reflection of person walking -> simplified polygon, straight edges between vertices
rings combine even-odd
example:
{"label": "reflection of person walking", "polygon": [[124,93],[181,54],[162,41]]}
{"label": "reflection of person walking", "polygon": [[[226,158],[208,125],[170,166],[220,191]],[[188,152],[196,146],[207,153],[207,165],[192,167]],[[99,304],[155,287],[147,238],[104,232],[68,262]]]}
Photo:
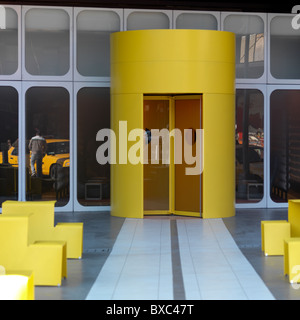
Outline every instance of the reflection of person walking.
{"label": "reflection of person walking", "polygon": [[[36,132],[36,136],[32,137],[29,144],[29,150],[31,150],[31,170],[32,176],[42,177],[42,160],[45,155],[47,147],[46,141],[41,135],[38,129]],[[36,164],[36,171],[35,168],[35,162]]]}

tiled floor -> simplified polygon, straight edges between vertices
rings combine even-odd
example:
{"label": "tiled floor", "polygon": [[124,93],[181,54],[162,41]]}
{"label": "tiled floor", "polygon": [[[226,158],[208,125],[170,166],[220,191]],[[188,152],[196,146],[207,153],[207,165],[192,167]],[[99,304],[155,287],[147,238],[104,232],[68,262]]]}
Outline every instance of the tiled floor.
{"label": "tiled floor", "polygon": [[236,299],[240,300],[259,299],[267,300],[300,299],[300,290],[293,289],[283,274],[283,257],[264,257],[260,247],[260,220],[287,219],[287,210],[257,210],[237,210],[236,216],[231,218],[206,220],[194,218],[170,217],[148,217],[142,220],[111,217],[109,212],[96,213],[56,213],[56,221],[84,221],[84,252],[82,260],[68,260],[68,276],[60,287],[36,287],[36,299],[79,300],[183,300]]}
{"label": "tiled floor", "polygon": [[182,260],[182,269],[186,294],[186,298],[191,300],[198,299],[226,299],[237,300],[261,299],[268,300],[273,299],[273,296],[248,261],[240,251],[221,219],[211,219],[213,220],[179,221],[178,228],[181,262]]}
{"label": "tiled floor", "polygon": [[168,220],[148,220],[126,219],[120,232],[112,251],[87,297],[87,299],[120,300],[141,300],[173,299],[172,270],[170,231],[170,224]]}

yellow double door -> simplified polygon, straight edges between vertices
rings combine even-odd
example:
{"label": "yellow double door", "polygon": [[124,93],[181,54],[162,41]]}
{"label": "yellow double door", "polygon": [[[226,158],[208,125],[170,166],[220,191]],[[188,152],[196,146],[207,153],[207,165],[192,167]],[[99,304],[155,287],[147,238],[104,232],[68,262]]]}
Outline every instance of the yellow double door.
{"label": "yellow double door", "polygon": [[202,199],[202,163],[200,164],[202,157],[201,128],[202,130],[202,95],[194,95],[157,96],[144,95],[144,110],[143,114],[145,135],[144,162],[144,215],[166,215],[170,214],[201,217]]}

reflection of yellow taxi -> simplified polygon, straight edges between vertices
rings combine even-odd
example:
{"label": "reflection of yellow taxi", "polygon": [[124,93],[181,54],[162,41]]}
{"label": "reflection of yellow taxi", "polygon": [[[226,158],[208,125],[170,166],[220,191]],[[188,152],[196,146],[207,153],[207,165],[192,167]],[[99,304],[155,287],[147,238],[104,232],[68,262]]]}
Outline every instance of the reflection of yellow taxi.
{"label": "reflection of yellow taxi", "polygon": [[[42,171],[43,175],[53,178],[55,177],[55,171],[60,167],[69,167],[70,162],[69,155],[69,140],[61,139],[46,139],[47,145],[47,151],[45,156],[43,159]],[[8,151],[8,163],[15,167],[19,166],[18,165],[18,146],[12,146]],[[3,163],[2,155],[0,152],[0,163]]]}

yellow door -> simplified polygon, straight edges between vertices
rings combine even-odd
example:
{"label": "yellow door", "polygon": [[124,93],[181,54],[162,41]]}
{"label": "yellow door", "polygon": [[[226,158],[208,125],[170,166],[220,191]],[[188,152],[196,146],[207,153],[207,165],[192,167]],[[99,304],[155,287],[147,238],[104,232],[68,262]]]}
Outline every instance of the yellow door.
{"label": "yellow door", "polygon": [[[194,216],[200,216],[201,208],[201,164],[198,162],[201,162],[201,132],[198,130],[202,129],[201,124],[201,97],[188,97],[180,96],[175,98],[175,128],[180,130],[181,134],[175,141],[175,149],[178,142],[180,144],[182,151],[182,163],[175,163],[175,214],[189,215]],[[188,172],[188,169],[195,169]],[[198,166],[198,170],[196,170],[196,166]]]}
{"label": "yellow door", "polygon": [[144,165],[144,214],[174,214],[201,217],[201,171],[197,172],[194,170],[191,174],[187,174],[187,168],[194,168],[196,165],[196,158],[202,158],[198,151],[202,149],[195,147],[201,144],[198,134],[201,128],[201,96],[185,95],[181,96],[144,96],[144,128],[145,132]]}

